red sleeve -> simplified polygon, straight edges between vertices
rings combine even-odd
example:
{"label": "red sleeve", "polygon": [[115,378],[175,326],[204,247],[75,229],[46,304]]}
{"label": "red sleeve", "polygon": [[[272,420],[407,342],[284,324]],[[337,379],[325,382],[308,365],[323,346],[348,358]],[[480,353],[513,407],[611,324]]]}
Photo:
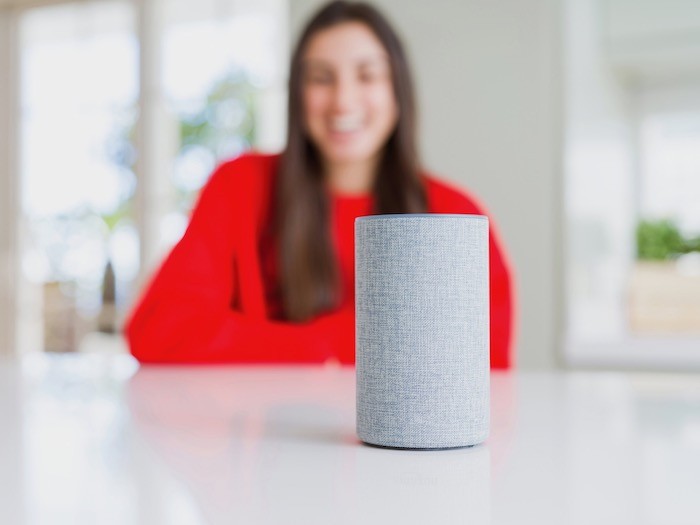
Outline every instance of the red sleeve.
{"label": "red sleeve", "polygon": [[514,326],[512,273],[504,253],[499,235],[492,221],[490,219],[490,236],[489,247],[490,269],[490,328],[491,350],[491,368],[506,369],[513,365],[512,348]]}
{"label": "red sleeve", "polygon": [[352,312],[341,312],[324,315],[304,324],[276,322],[255,318],[233,310],[230,305],[234,292],[234,271],[236,228],[236,212],[231,210],[231,191],[227,186],[240,178],[219,167],[204,187],[192,214],[190,223],[183,237],[161,265],[127,322],[125,332],[132,353],[140,362],[149,363],[302,362],[324,362],[337,343],[338,326],[350,325]]}
{"label": "red sleeve", "polygon": [[490,289],[490,348],[491,368],[502,369],[510,368],[513,364],[512,348],[514,337],[514,304],[513,273],[495,223],[483,206],[476,199],[442,183],[433,181],[433,195],[436,200],[435,211],[441,213],[461,213],[485,215],[489,217],[489,267]]}

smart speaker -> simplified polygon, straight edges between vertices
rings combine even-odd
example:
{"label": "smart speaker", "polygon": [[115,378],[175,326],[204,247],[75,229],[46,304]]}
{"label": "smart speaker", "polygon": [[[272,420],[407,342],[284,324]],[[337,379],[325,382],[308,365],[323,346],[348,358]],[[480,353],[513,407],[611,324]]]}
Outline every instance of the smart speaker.
{"label": "smart speaker", "polygon": [[389,214],[360,217],[355,220],[357,434],[367,444],[393,448],[434,449],[470,446],[483,442],[489,434],[489,292],[488,218],[476,215],[427,214]]}

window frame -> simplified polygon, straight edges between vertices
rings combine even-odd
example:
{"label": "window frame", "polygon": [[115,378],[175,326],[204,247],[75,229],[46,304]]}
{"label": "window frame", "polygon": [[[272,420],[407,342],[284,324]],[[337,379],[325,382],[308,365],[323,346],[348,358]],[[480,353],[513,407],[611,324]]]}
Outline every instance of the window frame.
{"label": "window frame", "polygon": [[16,345],[16,322],[17,300],[16,293],[17,261],[17,242],[19,195],[19,187],[17,177],[19,144],[16,130],[19,114],[19,67],[18,62],[19,54],[17,36],[17,21],[19,17],[19,9],[12,7],[0,7],[0,70],[6,71],[8,81],[0,85],[0,136],[4,138],[0,142],[0,277],[0,353],[0,357],[14,357]]}

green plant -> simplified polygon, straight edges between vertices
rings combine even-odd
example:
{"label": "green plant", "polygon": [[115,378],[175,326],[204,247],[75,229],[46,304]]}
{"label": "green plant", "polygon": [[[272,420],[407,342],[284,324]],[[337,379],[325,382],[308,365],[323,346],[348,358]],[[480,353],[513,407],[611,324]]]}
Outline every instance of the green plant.
{"label": "green plant", "polygon": [[[179,111],[180,151],[178,156],[184,158],[196,151],[201,160],[202,156],[216,162],[233,157],[250,148],[256,139],[256,97],[259,90],[248,78],[245,71],[234,69],[214,83],[202,104],[196,111]],[[188,184],[183,185],[174,178],[174,188],[177,207],[183,212],[190,209],[198,193]]]}
{"label": "green plant", "polygon": [[258,90],[248,79],[245,72],[234,70],[221,78],[212,87],[203,105],[197,112],[187,115],[180,115],[180,135],[181,147],[197,145],[207,148],[218,158],[224,157],[239,153],[238,151],[229,151],[232,138],[240,139],[247,148],[255,142],[255,117],[256,110],[255,97]]}
{"label": "green plant", "polygon": [[668,219],[654,221],[642,220],[638,224],[636,232],[637,248],[637,259],[642,260],[667,260],[682,254],[700,250],[700,238],[684,238],[679,229],[674,222]]}

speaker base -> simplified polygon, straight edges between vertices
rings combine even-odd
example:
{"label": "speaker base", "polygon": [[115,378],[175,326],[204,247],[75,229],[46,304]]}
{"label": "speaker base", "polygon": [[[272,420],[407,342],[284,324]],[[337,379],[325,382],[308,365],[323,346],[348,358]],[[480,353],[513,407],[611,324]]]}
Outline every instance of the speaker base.
{"label": "speaker base", "polygon": [[430,448],[410,447],[402,447],[381,445],[372,443],[366,441],[360,440],[361,444],[374,448],[394,450],[424,451],[430,451],[451,450],[471,448],[479,444],[463,445],[447,447],[434,447]]}

